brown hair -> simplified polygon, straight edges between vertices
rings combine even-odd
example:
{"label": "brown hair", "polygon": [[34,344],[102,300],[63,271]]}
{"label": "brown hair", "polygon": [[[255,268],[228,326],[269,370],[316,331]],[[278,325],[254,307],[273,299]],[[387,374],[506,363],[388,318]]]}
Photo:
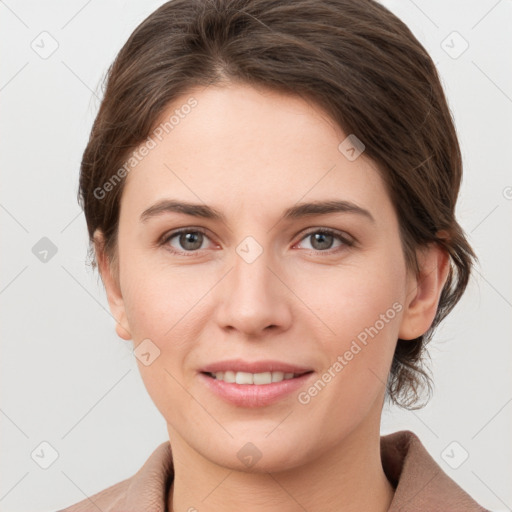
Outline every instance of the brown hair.
{"label": "brown hair", "polygon": [[384,179],[399,219],[402,243],[408,267],[418,271],[415,252],[418,247],[433,242],[443,247],[451,257],[450,272],[442,293],[435,318],[428,332],[414,340],[398,340],[388,382],[388,398],[403,407],[414,408],[424,389],[431,391],[431,379],[423,364],[426,344],[430,341],[434,329],[459,301],[468,283],[474,254],[455,218],[455,207],[462,176],[461,154],[453,122],[435,66],[428,54],[404,23],[384,7],[373,0],[296,0],[289,2],[274,0],[173,0],[162,5],[135,29],[108,70],[104,96],[81,162],[79,201],[84,210],[91,243],[97,227],[104,234],[104,253],[116,265],[116,238],[124,179],[99,198],[97,192],[123,165],[132,150],[147,139],[169,103],[192,88],[230,82],[247,83],[301,96],[323,107],[346,134],[355,134],[366,145],[365,154],[376,163]]}

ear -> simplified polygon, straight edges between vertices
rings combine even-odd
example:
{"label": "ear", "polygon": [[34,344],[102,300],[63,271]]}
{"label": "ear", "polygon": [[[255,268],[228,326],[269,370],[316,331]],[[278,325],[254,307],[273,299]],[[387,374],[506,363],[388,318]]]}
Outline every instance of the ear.
{"label": "ear", "polygon": [[117,263],[110,260],[106,254],[103,233],[97,229],[94,234],[94,242],[96,258],[99,270],[106,292],[110,310],[116,322],[116,331],[119,337],[125,340],[130,340],[132,337],[127,320],[124,302],[121,292],[119,278],[119,271]]}
{"label": "ear", "polygon": [[432,243],[417,251],[417,257],[419,269],[419,274],[415,275],[411,272],[408,278],[408,289],[402,321],[399,332],[399,338],[405,340],[411,340],[423,335],[431,326],[437,311],[439,300],[450,269],[450,261],[448,253],[438,243]]}

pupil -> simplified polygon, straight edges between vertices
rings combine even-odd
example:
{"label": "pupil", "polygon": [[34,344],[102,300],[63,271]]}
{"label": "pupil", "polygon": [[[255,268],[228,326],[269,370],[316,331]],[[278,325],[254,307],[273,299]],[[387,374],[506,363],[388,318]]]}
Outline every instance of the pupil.
{"label": "pupil", "polygon": [[182,235],[181,234],[181,238],[180,242],[183,247],[190,250],[197,249],[201,247],[202,241],[202,234],[198,232],[190,232]]}
{"label": "pupil", "polygon": [[[323,249],[329,249],[332,244],[332,240],[333,236],[328,234],[322,233],[316,233],[313,238],[314,242],[312,244],[314,248],[318,250]],[[320,243],[320,247],[315,247],[315,245],[318,241]],[[326,237],[329,243],[327,243],[327,247],[326,245],[325,247]],[[324,245],[321,245],[323,241]]]}

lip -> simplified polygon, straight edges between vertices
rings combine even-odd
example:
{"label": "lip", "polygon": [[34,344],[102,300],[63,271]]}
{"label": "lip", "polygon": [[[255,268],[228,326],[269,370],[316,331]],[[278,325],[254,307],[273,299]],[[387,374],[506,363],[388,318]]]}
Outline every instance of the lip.
{"label": "lip", "polygon": [[239,359],[232,359],[209,364],[203,367],[198,371],[208,373],[224,372],[227,371],[255,373],[259,373],[277,371],[281,371],[284,373],[291,373],[300,374],[313,371],[313,369],[308,367],[295,365],[289,363],[272,360],[267,360],[250,362]]}
{"label": "lip", "polygon": [[[201,369],[198,376],[202,383],[214,394],[223,400],[238,407],[255,408],[271,405],[285,398],[305,385],[315,374],[311,368],[304,367],[276,361],[245,362],[241,360],[229,360],[210,364]],[[286,373],[301,374],[294,378],[268,384],[259,385],[228,383],[221,380],[217,380],[208,374],[223,371],[242,371],[252,373],[259,373],[271,371],[280,371]]]}

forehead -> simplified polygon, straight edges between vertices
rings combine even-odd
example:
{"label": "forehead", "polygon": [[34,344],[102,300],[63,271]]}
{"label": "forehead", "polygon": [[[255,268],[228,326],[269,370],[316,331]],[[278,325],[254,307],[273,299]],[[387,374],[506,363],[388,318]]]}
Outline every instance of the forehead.
{"label": "forehead", "polygon": [[384,185],[374,163],[363,154],[354,160],[346,157],[344,142],[348,137],[320,107],[299,97],[265,89],[258,89],[245,85],[231,85],[223,87],[211,87],[192,90],[173,101],[162,114],[146,145],[150,148],[137,160],[129,173],[123,194],[122,209],[129,203],[131,209],[141,212],[152,202],[170,195],[194,202],[203,201],[223,209],[227,200],[240,208],[252,205],[268,208],[272,205],[284,207],[299,201],[350,196],[350,200],[382,207],[389,202]]}

